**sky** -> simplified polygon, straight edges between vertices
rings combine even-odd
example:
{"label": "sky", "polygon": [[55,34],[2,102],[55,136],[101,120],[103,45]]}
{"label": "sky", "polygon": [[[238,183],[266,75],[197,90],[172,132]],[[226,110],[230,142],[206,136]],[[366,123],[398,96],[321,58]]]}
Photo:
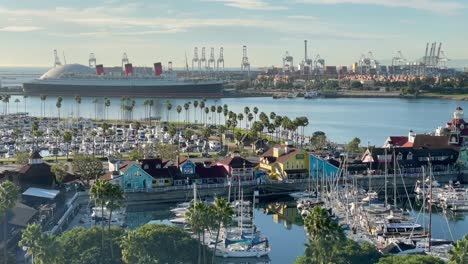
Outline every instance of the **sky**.
{"label": "sky", "polygon": [[253,67],[280,66],[286,50],[292,55],[296,65],[304,58],[304,40],[308,40],[308,57],[313,58],[319,54],[325,60],[327,65],[350,65],[370,50],[377,60],[388,61],[400,51],[409,60],[416,60],[424,55],[427,42],[442,42],[442,49],[449,58],[455,60],[468,59],[468,35],[466,31],[468,24],[468,0],[171,0],[105,0],[101,1],[91,0],[0,0],[0,66],[53,66],[53,50],[57,49],[62,61],[64,54],[67,63],[87,64],[90,52],[94,53],[98,63],[107,66],[121,65],[122,54],[126,52],[131,62],[137,66],[148,66],[158,61],[173,61],[174,67],[185,67],[185,56],[191,66],[194,47],[198,47],[200,57],[202,47],[206,47],[206,58],[210,58],[210,51],[213,46],[215,59],[219,57],[219,48],[224,47],[225,67],[240,67],[242,56],[242,46],[247,45],[248,59]]}

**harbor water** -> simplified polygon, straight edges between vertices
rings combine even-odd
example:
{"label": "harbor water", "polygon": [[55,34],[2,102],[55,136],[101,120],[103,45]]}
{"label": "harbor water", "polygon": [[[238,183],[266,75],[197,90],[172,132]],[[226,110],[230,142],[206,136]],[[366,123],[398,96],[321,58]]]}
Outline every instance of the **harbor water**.
{"label": "harbor water", "polygon": [[[269,260],[267,261],[252,259],[241,263],[275,263],[273,264],[293,263],[296,258],[304,253],[305,247],[307,240],[301,215],[297,211],[295,202],[288,197],[283,197],[273,200],[260,200],[254,211],[255,219],[255,223],[259,229],[269,240],[272,250],[269,255]],[[456,214],[450,213],[445,214],[439,209],[434,209],[433,218],[433,237],[454,240],[461,239],[463,235],[468,233],[468,221],[467,214],[460,213]],[[156,220],[162,224],[171,224],[168,220],[174,217],[169,210],[175,206],[175,204],[168,204],[148,207],[146,206],[127,208],[127,220],[129,228],[135,228],[144,224],[152,220]],[[415,205],[414,210],[410,211],[410,215],[420,224],[427,227],[429,222],[429,214]]]}

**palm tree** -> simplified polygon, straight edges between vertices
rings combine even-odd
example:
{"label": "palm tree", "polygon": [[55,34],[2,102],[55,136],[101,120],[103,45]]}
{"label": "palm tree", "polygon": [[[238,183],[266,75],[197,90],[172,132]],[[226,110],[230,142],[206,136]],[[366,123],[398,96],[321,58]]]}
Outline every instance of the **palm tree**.
{"label": "palm tree", "polygon": [[251,123],[254,117],[252,113],[248,113],[247,118],[247,119],[249,123],[249,124],[250,129],[252,127],[252,123]]}
{"label": "palm tree", "polygon": [[220,120],[221,114],[223,111],[223,110],[222,106],[217,106],[216,113],[217,111],[218,117],[218,124],[221,124]]}
{"label": "palm tree", "polygon": [[81,96],[77,95],[76,94],[75,99],[77,110],[77,117],[78,121],[80,117],[80,109],[81,99],[82,101]]}
{"label": "palm tree", "polygon": [[[122,207],[124,200],[124,193],[120,185],[114,184],[109,184],[105,186],[107,187],[106,194],[106,209],[109,210],[108,229],[109,231],[111,227],[112,215],[113,211],[118,209]],[[112,239],[109,240],[109,245],[111,253],[112,259],[114,258],[113,246],[112,245]]]}
{"label": "palm tree", "polygon": [[[213,220],[209,213],[208,207],[203,202],[198,202],[194,204],[194,206],[189,208],[185,215],[187,220],[188,224],[192,230],[197,236],[200,243],[199,242],[199,263],[206,263],[205,258],[205,248],[201,246],[205,244],[205,234],[204,236],[205,231],[211,224]],[[200,260],[203,255],[203,261]]]}
{"label": "palm tree", "polygon": [[464,238],[457,241],[450,253],[451,253],[450,264],[461,264],[468,263],[468,235],[465,235]]}
{"label": "palm tree", "polygon": [[166,120],[168,123],[169,119],[169,115],[172,108],[172,105],[168,99],[166,102],[166,110],[167,108],[166,116]]}
{"label": "palm tree", "polygon": [[257,114],[259,110],[257,107],[254,107],[253,110],[255,120],[254,120],[255,122],[257,118]]}
{"label": "palm tree", "polygon": [[214,204],[211,208],[212,217],[214,218],[216,227],[214,228],[217,230],[214,251],[212,261],[213,264],[215,263],[215,257],[220,233],[221,227],[222,227],[226,228],[229,222],[231,222],[234,211],[226,200],[221,198],[222,199],[216,198]]}
{"label": "palm tree", "polygon": [[106,114],[105,112],[106,118],[107,119],[109,119],[109,115],[108,114],[109,108],[111,104],[111,102],[109,98],[105,98],[104,102],[105,101]]}
{"label": "palm tree", "polygon": [[25,114],[26,112],[26,101],[28,100],[26,100],[28,97],[28,95],[23,95],[24,109]]}
{"label": "palm tree", "polygon": [[20,101],[17,97],[14,102],[16,103],[16,111],[18,114],[19,110],[19,105]]}
{"label": "palm tree", "polygon": [[185,103],[183,107],[185,111],[185,122],[187,123],[189,122],[188,118],[189,120],[188,113],[190,112],[188,112],[190,105],[190,103]]}
{"label": "palm tree", "polygon": [[[214,115],[216,111],[216,106],[212,105],[210,108],[212,115],[212,120],[216,121],[216,117],[215,119]],[[214,122],[215,124],[217,123],[215,122]]]}
{"label": "palm tree", "polygon": [[9,101],[11,97],[11,95],[4,95],[3,98],[3,100],[5,108],[5,113],[8,114],[9,110]]}
{"label": "palm tree", "polygon": [[152,108],[154,104],[154,100],[153,99],[149,99],[148,103],[149,109],[149,123],[151,126],[152,116]]}
{"label": "palm tree", "polygon": [[40,95],[41,105],[41,117],[43,118],[45,114],[45,101],[47,98],[47,96],[45,95]]}
{"label": "palm tree", "polygon": [[[109,189],[109,182],[104,180],[98,179],[90,189],[89,193],[92,200],[94,201],[95,205],[99,206],[101,209],[101,218],[105,218],[104,217],[104,208],[106,201],[107,197],[107,193]],[[103,256],[104,240],[104,223],[103,219],[101,219],[101,256]]]}
{"label": "palm tree", "polygon": [[205,106],[205,101],[202,100],[199,105],[201,112],[200,110],[201,114],[200,121],[203,120],[203,113]]}
{"label": "palm tree", "polygon": [[276,113],[275,112],[271,112],[269,118],[270,116],[270,120],[274,120],[276,116]]}
{"label": "palm tree", "polygon": [[241,130],[242,128],[241,124],[243,119],[244,119],[244,117],[242,113],[240,113],[237,115],[237,119],[241,122],[239,122],[240,126]]}
{"label": "palm tree", "polygon": [[208,114],[210,110],[208,107],[206,107],[204,108],[205,116],[205,125],[208,124]]}
{"label": "palm tree", "polygon": [[62,104],[62,100],[63,100],[61,96],[60,95],[57,99],[56,105],[58,113],[58,120],[60,124],[60,111]]}
{"label": "palm tree", "polygon": [[250,108],[247,106],[245,107],[244,108],[244,114],[247,116],[250,112]]}
{"label": "palm tree", "polygon": [[315,206],[309,213],[305,219],[304,224],[307,232],[311,239],[324,239],[326,238],[332,240],[338,240],[344,237],[344,233],[340,227],[337,222],[333,221],[329,216],[328,211],[324,208],[319,206]]}
{"label": "palm tree", "polygon": [[199,104],[198,100],[196,100],[193,102],[194,112],[194,120],[196,124],[198,122],[196,122],[197,120],[196,115],[196,111]]}
{"label": "palm tree", "polygon": [[146,121],[147,117],[148,107],[149,102],[148,99],[145,99],[143,102],[143,104],[145,108],[144,114],[144,118]]}
{"label": "palm tree", "polygon": [[0,215],[3,219],[3,255],[4,263],[6,264],[7,258],[7,248],[6,243],[7,245],[7,230],[8,222],[7,217],[9,210],[15,207],[16,202],[18,198],[18,193],[19,191],[15,184],[8,180],[6,180],[0,184]]}
{"label": "palm tree", "polygon": [[94,103],[94,106],[95,118],[93,119],[97,120],[97,103],[99,102],[98,98],[94,98],[92,102]]}
{"label": "palm tree", "polygon": [[180,114],[182,110],[182,106],[178,105],[176,108],[176,111],[178,115],[178,124],[179,126],[180,118]]}
{"label": "palm tree", "polygon": [[51,254],[51,249],[56,250],[59,248],[51,248],[58,246],[54,239],[50,236],[43,233],[40,225],[36,224],[29,224],[25,230],[23,231],[21,239],[18,244],[21,247],[27,248],[27,253],[31,256],[34,263],[40,263],[38,264],[47,263],[58,263],[56,258],[60,258],[59,254]]}

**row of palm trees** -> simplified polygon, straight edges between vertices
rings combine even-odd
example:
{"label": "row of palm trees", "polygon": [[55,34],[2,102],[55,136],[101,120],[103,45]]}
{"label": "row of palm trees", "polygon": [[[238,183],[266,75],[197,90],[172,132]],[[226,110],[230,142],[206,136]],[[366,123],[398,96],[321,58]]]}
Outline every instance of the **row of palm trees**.
{"label": "row of palm trees", "polygon": [[[210,230],[210,233],[216,232],[216,242],[219,240],[220,233],[222,228],[227,228],[231,222],[234,211],[230,206],[228,201],[222,198],[216,198],[213,205],[209,206],[201,202],[196,202],[193,207],[189,208],[189,210],[186,214],[187,221],[193,233],[196,234],[199,241],[199,258],[198,263],[208,263],[207,258],[207,251],[205,247],[205,232]],[[211,262],[215,264],[215,253],[213,253]],[[215,242],[214,252],[216,252],[218,243]]]}

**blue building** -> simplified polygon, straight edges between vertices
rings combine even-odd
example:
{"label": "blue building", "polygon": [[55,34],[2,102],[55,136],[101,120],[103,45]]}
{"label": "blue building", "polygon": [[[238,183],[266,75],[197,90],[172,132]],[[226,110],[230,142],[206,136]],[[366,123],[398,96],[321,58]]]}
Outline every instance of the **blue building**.
{"label": "blue building", "polygon": [[326,159],[317,156],[313,154],[309,154],[309,161],[310,167],[309,165],[310,170],[309,172],[311,177],[316,179],[317,175],[321,176],[323,175],[326,177],[330,177],[335,176],[338,172],[339,171],[338,167],[332,164]]}

